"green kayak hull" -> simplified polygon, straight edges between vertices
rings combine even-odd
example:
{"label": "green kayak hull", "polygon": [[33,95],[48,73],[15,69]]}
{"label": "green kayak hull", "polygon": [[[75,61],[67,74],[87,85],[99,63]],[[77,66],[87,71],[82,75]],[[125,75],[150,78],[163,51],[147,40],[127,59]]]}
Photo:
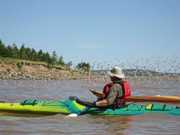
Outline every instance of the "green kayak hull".
{"label": "green kayak hull", "polygon": [[17,113],[30,114],[34,113],[32,114],[56,114],[60,113],[64,114],[68,114],[70,113],[68,108],[67,107],[67,106],[64,101],[41,101],[41,99],[38,103],[34,104],[35,103],[31,104],[14,103],[0,103],[0,112]]}
{"label": "green kayak hull", "polygon": [[138,115],[148,113],[161,113],[175,115],[180,116],[180,108],[174,105],[158,103],[154,103],[150,104],[151,103],[146,104],[142,104],[132,103],[128,104],[125,106],[121,108],[115,109],[105,108],[107,109],[100,108],[102,109],[97,108],[93,108],[87,109],[87,107],[79,104],[77,102],[70,100],[49,101],[43,101],[39,100],[38,102],[36,99],[36,103],[28,103],[24,104],[20,103],[0,103],[0,112],[17,113],[30,114],[34,113],[39,114],[67,114],[76,113],[78,114],[85,110],[86,110],[85,114],[98,115],[102,115],[119,116]]}
{"label": "green kayak hull", "polygon": [[174,105],[158,103],[154,103],[142,104],[132,103],[128,104],[125,106],[121,108],[116,109],[106,108],[105,109],[101,108],[92,108],[87,110],[86,107],[79,104],[74,101],[66,101],[66,102],[68,105],[68,107],[71,112],[72,113],[76,113],[78,114],[85,110],[86,110],[85,114],[98,115],[102,115],[117,116],[121,116],[136,115],[148,113],[159,113],[170,114],[180,116],[180,107],[178,107]]}

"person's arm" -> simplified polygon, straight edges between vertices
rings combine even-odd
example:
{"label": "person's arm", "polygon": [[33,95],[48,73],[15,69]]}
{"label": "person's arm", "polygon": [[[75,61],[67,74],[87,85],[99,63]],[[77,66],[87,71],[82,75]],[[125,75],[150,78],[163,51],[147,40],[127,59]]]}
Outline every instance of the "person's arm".
{"label": "person's arm", "polygon": [[105,107],[113,104],[118,94],[118,89],[120,88],[119,85],[120,84],[117,84],[113,85],[109,94],[107,98],[96,102],[96,106],[103,107]]}
{"label": "person's arm", "polygon": [[106,99],[102,99],[104,100],[97,101],[96,104],[97,107],[105,107],[109,105],[109,101]]}
{"label": "person's arm", "polygon": [[92,92],[97,98],[104,98],[105,95],[103,93],[96,91],[93,89],[89,89],[91,93]]}

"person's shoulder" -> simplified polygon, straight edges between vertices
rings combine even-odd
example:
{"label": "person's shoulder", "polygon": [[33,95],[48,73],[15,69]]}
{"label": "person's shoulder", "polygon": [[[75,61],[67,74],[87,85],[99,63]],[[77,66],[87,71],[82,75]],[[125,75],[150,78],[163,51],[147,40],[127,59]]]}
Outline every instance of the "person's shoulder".
{"label": "person's shoulder", "polygon": [[104,86],[112,86],[114,84],[112,82],[108,82],[107,84],[106,82]]}
{"label": "person's shoulder", "polygon": [[112,88],[118,89],[121,88],[121,85],[117,83],[114,83],[112,86]]}
{"label": "person's shoulder", "polygon": [[125,79],[126,80],[121,81],[124,83],[129,83],[129,81]]}

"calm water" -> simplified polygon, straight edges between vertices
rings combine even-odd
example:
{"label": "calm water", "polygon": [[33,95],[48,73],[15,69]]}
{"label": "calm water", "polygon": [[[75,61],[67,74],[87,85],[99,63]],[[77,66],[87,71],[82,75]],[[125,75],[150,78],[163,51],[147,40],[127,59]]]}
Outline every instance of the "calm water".
{"label": "calm water", "polygon": [[[47,135],[51,134],[53,135],[57,134],[66,135],[110,135],[146,135],[144,134],[153,135],[180,135],[180,117],[160,114],[145,114],[147,115],[135,116],[131,117],[127,116],[121,117],[95,116],[85,115],[75,118],[67,118],[63,115],[43,116],[10,116],[0,115],[0,134],[7,135],[13,134],[14,135],[22,135],[26,134],[31,135]],[[95,98],[88,90],[89,87],[93,87],[99,90],[103,85],[103,83],[90,82],[74,80],[75,81],[69,81],[63,80],[65,81],[0,81],[0,100],[7,101],[20,101],[23,99],[30,98],[53,99],[65,99],[72,95],[80,96],[85,99],[94,100]],[[132,85],[134,89],[134,95],[180,95],[180,82],[174,81],[145,81],[141,82],[135,81],[131,81]]]}

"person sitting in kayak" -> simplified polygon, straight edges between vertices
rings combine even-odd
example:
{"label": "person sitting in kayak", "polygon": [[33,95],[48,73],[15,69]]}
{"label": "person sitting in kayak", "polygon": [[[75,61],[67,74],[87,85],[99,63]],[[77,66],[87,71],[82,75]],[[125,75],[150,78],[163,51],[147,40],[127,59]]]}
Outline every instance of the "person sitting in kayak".
{"label": "person sitting in kayak", "polygon": [[131,96],[131,88],[128,81],[126,79],[125,81],[125,76],[123,72],[122,73],[122,69],[118,67],[114,67],[108,74],[110,76],[111,82],[105,85],[102,93],[94,91],[95,90],[90,90],[93,94],[97,96],[97,101],[92,104],[88,102],[82,101],[80,99],[76,98],[75,100],[79,103],[87,106],[96,107],[110,107],[117,108],[121,107],[125,105],[125,98],[129,96]]}
{"label": "person sitting in kayak", "polygon": [[118,67],[114,67],[108,74],[109,75],[112,82],[109,83],[105,85],[103,89],[103,92],[100,96],[100,93],[93,91],[92,91],[98,98],[97,102],[95,103],[97,107],[105,107],[112,106],[113,108],[117,108],[121,107],[125,105],[125,98],[129,96],[131,96],[131,88],[128,81],[126,79],[125,81],[125,76],[123,72],[122,73],[122,69]]}

